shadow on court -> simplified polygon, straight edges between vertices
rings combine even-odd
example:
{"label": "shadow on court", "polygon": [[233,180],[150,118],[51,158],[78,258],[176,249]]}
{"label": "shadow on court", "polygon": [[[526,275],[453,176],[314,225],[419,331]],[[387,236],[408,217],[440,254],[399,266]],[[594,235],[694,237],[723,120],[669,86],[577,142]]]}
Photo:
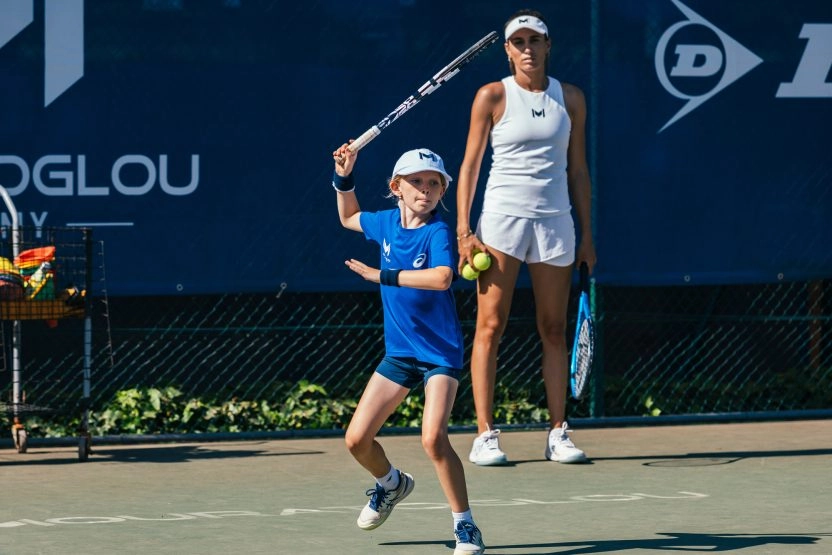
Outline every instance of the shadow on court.
{"label": "shadow on court", "polygon": [[[667,466],[673,466],[671,461],[678,461],[680,466],[686,465],[691,466],[713,464],[728,464],[742,460],[781,457],[797,457],[828,456],[832,455],[832,448],[826,449],[784,450],[751,451],[690,453],[673,455],[669,454],[648,454],[636,456],[620,457],[601,457],[592,459],[596,462],[619,460],[629,460],[633,461],[644,460],[652,461],[644,464],[651,466],[662,466],[662,462],[667,462]],[[664,459],[659,462],[654,459]]]}
{"label": "shadow on court", "polygon": [[[592,465],[607,461],[636,461],[643,460],[645,466],[660,467],[707,466],[729,464],[743,460],[759,458],[828,456],[832,455],[832,448],[828,449],[786,450],[726,452],[712,452],[677,454],[668,454],[652,453],[640,455],[621,457],[594,457],[581,465],[583,466]],[[541,459],[512,460],[501,467],[508,468],[516,467],[526,464],[539,464]]]}
{"label": "shadow on court", "polygon": [[[91,461],[98,462],[131,463],[139,462],[146,463],[186,463],[202,460],[211,460],[215,459],[228,460],[256,457],[275,457],[319,455],[324,452],[300,449],[284,449],[276,451],[272,449],[214,449],[208,445],[167,445],[150,447],[120,448],[92,448]],[[76,464],[77,460],[62,456],[58,458],[49,458],[50,453],[65,454],[66,450],[37,450],[37,458],[27,457],[27,454],[20,455],[17,460],[0,460],[0,466],[30,465],[53,465]]]}
{"label": "shadow on court", "polygon": [[[722,535],[679,533],[659,533],[664,538],[658,538],[627,540],[602,540],[592,541],[502,545],[488,546],[487,554],[492,555],[519,555],[533,548],[536,555],[572,555],[598,553],[625,552],[635,550],[687,552],[705,551],[710,552],[721,552],[743,550],[754,547],[781,547],[797,550],[799,546],[814,544],[827,534],[808,535],[804,534],[760,535],[750,534]],[[432,542],[396,542],[382,543],[381,546],[390,547],[407,545],[442,546],[453,549],[453,542],[434,541]],[[540,551],[552,548],[556,551]]]}

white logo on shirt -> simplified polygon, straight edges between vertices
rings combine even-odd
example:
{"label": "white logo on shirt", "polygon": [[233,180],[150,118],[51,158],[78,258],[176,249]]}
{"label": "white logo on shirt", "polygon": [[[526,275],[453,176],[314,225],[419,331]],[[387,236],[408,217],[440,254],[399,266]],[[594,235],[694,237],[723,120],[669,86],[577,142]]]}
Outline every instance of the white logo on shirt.
{"label": "white logo on shirt", "polygon": [[413,263],[413,267],[416,268],[421,268],[425,262],[426,258],[426,254],[425,253],[421,253],[414,259]]}
{"label": "white logo on shirt", "polygon": [[383,255],[386,261],[390,262],[391,245],[385,238],[382,245],[383,249]]}

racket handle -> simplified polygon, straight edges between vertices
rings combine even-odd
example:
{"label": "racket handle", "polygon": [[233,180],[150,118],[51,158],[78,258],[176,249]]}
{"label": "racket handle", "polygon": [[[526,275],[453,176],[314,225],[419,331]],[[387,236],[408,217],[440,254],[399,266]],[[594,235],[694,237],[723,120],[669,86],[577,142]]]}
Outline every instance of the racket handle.
{"label": "racket handle", "polygon": [[582,262],[579,269],[580,273],[580,279],[581,289],[584,291],[588,291],[588,266],[586,262]]}
{"label": "racket handle", "polygon": [[352,151],[356,152],[360,150],[381,133],[381,130],[377,126],[373,126],[365,132],[357,139],[350,144],[348,148]]}
{"label": "racket handle", "polygon": [[[348,148],[353,152],[357,152],[365,146],[381,133],[381,130],[377,126],[373,126],[351,143],[349,144]],[[339,164],[343,165],[344,158],[339,156],[338,161]]]}

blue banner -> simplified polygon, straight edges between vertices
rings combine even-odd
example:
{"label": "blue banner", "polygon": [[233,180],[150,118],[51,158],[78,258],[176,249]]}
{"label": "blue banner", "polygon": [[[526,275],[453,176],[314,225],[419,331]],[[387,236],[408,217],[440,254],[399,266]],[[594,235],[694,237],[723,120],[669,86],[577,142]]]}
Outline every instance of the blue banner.
{"label": "blue banner", "polygon": [[596,170],[599,271],[604,281],[620,284],[743,283],[832,277],[832,193],[832,76],[832,3],[820,1],[721,2],[688,0],[656,1],[624,0],[601,3],[602,70],[598,84],[598,149]]}
{"label": "blue banner", "polygon": [[[335,1],[280,6],[244,0],[99,2],[68,0],[3,4],[0,11],[0,184],[10,192],[24,226],[89,226],[104,246],[108,292],[115,295],[193,294],[239,292],[357,290],[372,287],[344,267],[346,257],[374,263],[379,253],[359,235],[340,228],[330,183],[332,149],[378,122],[441,67],[524,5],[504,2],[367,2],[343,10]],[[582,87],[589,103],[589,151],[594,175],[599,282],[616,284],[760,282],[830,276],[832,145],[832,4],[822,0],[773,0],[757,3],[698,0],[602,0],[543,7],[552,31],[551,75]],[[478,87],[508,74],[502,44],[498,42],[361,151],[356,174],[361,208],[372,211],[391,206],[383,193],[394,162],[402,151],[424,146],[439,152],[454,175],[463,157],[471,101]],[[450,189],[443,216],[455,225],[455,189]],[[489,168],[486,156],[478,199]]]}

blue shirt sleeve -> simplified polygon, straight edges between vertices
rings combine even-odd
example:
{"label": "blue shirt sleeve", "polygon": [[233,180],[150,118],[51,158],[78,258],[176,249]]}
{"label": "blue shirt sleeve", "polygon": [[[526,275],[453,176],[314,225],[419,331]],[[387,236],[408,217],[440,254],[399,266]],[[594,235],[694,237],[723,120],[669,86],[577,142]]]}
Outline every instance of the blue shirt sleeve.
{"label": "blue shirt sleeve", "polygon": [[379,213],[375,212],[361,212],[360,217],[360,224],[366,238],[380,244],[382,234]]}
{"label": "blue shirt sleeve", "polygon": [[451,236],[449,227],[443,222],[436,226],[436,231],[430,236],[430,253],[431,267],[446,266],[453,268],[455,267],[455,256],[451,248]]}

